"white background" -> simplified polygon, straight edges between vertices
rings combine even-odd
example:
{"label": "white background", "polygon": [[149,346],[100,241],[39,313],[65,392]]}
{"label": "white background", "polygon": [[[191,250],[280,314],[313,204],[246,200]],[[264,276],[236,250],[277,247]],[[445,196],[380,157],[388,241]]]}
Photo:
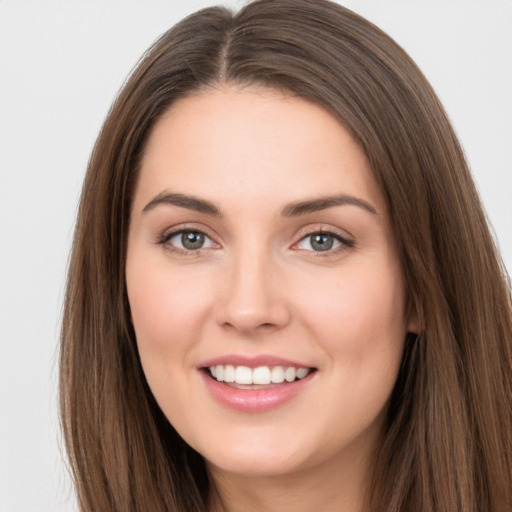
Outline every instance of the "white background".
{"label": "white background", "polygon": [[[144,50],[164,31],[187,14],[217,1],[151,0],[0,0],[0,508],[0,512],[58,512],[75,510],[70,482],[61,453],[56,401],[58,338],[66,266],[80,186],[90,150],[111,102],[124,79]],[[347,0],[339,2],[370,19],[394,37],[417,61],[441,97],[461,139],[500,244],[507,267],[512,268],[512,0]],[[241,6],[243,1],[232,0],[224,5]]]}

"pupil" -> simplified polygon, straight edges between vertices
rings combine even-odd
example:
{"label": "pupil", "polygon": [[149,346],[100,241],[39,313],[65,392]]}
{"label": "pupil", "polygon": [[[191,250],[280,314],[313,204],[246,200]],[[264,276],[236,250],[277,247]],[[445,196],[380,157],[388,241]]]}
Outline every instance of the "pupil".
{"label": "pupil", "polygon": [[333,245],[334,241],[332,236],[325,234],[317,234],[312,236],[311,245],[316,251],[325,251],[331,249]]}
{"label": "pupil", "polygon": [[204,242],[204,235],[200,233],[194,232],[183,232],[181,239],[183,247],[190,250],[194,250],[199,249],[203,246]]}

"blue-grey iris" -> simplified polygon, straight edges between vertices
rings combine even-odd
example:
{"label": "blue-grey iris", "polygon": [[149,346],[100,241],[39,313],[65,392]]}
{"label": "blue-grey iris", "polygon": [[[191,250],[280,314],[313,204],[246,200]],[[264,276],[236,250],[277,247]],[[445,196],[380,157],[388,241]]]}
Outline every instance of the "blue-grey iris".
{"label": "blue-grey iris", "polygon": [[316,251],[326,251],[332,248],[334,241],[332,235],[326,234],[316,234],[311,236],[311,247]]}
{"label": "blue-grey iris", "polygon": [[184,248],[190,250],[196,250],[201,248],[204,244],[204,238],[205,238],[204,234],[198,232],[188,231],[184,231],[181,237],[181,242]]}

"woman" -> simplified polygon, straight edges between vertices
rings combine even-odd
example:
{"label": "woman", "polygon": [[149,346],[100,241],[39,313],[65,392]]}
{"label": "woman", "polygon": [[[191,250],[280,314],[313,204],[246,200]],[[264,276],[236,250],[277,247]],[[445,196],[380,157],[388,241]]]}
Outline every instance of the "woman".
{"label": "woman", "polygon": [[507,280],[457,139],[435,94],[410,58],[380,30],[344,8],[325,1],[263,0],[251,3],[235,15],[223,9],[206,9],[187,18],[157,41],[130,78],[110,112],[94,149],[83,191],[69,275],[61,354],[61,396],[64,431],[82,510],[192,510],[503,511],[511,509],[512,451],[512,312]]}

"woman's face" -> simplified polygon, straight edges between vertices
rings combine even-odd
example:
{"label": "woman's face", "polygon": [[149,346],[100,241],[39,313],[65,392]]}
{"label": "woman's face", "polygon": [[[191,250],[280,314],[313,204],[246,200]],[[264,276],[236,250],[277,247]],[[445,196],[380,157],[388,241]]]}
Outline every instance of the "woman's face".
{"label": "woman's face", "polygon": [[146,148],[131,213],[126,274],[129,301],[140,355],[147,381],[161,409],[183,439],[205,457],[211,470],[246,475],[280,475],[313,468],[365,464],[379,439],[386,407],[398,372],[406,332],[411,328],[404,313],[404,286],[385,202],[372,176],[367,159],[348,132],[327,111],[306,101],[263,89],[225,88],[202,92],[175,103],[153,128]]}

